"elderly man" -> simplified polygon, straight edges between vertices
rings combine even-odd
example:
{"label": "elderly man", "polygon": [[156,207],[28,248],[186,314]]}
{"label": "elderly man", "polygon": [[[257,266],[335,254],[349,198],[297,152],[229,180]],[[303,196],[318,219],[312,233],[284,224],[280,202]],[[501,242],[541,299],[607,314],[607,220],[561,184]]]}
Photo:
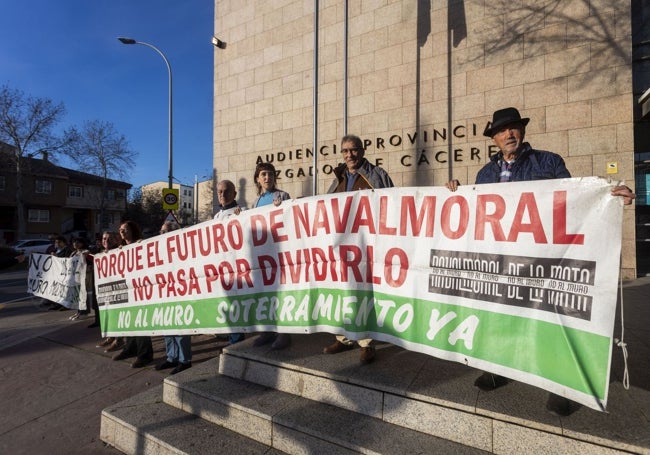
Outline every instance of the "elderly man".
{"label": "elderly man", "polygon": [[[567,178],[571,177],[563,159],[560,155],[548,151],[533,149],[524,139],[529,118],[522,118],[518,110],[512,106],[494,112],[492,120],[484,131],[484,136],[491,138],[500,151],[491,157],[489,162],[478,172],[475,184]],[[490,391],[505,385],[509,382],[505,377],[485,372],[473,384],[484,391]],[[569,415],[572,411],[571,402],[565,398],[551,394],[547,404],[547,409],[554,414],[564,416]],[[618,186],[612,189],[611,195],[623,197],[626,205],[631,204],[636,195],[626,186]],[[458,180],[452,180],[445,185],[452,191],[456,191],[460,184]]]}
{"label": "elderly man", "polygon": [[[223,220],[232,215],[238,215],[242,210],[236,200],[237,193],[233,182],[229,180],[222,180],[218,182],[216,189],[217,199],[219,206],[214,217],[215,220]],[[230,344],[234,344],[238,342],[243,341],[245,337],[245,333],[232,333],[228,335],[228,340]]]}
{"label": "elderly man", "polygon": [[[340,152],[346,161],[333,170],[336,178],[330,187],[327,193],[333,193],[369,189],[394,187],[393,183],[386,170],[372,164],[364,157],[365,153],[362,140],[356,135],[347,135],[342,138]],[[324,354],[336,354],[353,348],[354,342],[343,336],[337,336],[334,343],[324,348]],[[373,361],[375,356],[375,349],[372,343],[372,339],[363,339],[357,341],[361,348],[360,359],[361,363],[369,363]]]}
{"label": "elderly man", "polygon": [[233,182],[229,180],[222,180],[218,182],[216,189],[217,199],[219,206],[214,217],[216,219],[221,219],[232,214],[238,215],[242,209],[236,201],[236,197],[237,193]]}
{"label": "elderly man", "polygon": [[[559,155],[548,151],[533,149],[530,144],[524,141],[526,126],[530,119],[522,118],[518,110],[512,106],[494,112],[492,122],[488,123],[483,135],[491,138],[500,151],[491,157],[489,162],[478,172],[475,184],[567,178],[571,176],[565,165],[563,158]],[[612,195],[623,197],[625,205],[630,205],[636,196],[627,186],[618,186],[612,189]],[[458,180],[452,180],[446,184],[450,190],[455,191],[460,184]]]}

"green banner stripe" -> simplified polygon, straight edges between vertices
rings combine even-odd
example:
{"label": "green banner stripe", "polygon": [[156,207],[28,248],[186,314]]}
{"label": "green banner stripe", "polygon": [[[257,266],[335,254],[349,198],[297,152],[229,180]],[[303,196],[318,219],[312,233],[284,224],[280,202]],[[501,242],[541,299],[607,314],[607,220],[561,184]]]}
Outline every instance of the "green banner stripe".
{"label": "green banner stripe", "polygon": [[[610,348],[609,338],[556,324],[468,307],[418,299],[412,299],[370,291],[358,291],[320,288],[307,290],[270,292],[184,302],[176,302],[113,308],[109,305],[101,307],[102,331],[108,333],[152,334],[164,330],[185,329],[215,332],[237,331],[243,328],[254,332],[255,327],[276,325],[281,332],[283,327],[300,327],[310,332],[309,326],[322,326],[341,327],[349,333],[373,332],[393,336],[412,343],[469,356],[499,365],[542,377],[575,390],[604,399],[606,391]],[[351,319],[350,323],[343,322],[345,316]]]}

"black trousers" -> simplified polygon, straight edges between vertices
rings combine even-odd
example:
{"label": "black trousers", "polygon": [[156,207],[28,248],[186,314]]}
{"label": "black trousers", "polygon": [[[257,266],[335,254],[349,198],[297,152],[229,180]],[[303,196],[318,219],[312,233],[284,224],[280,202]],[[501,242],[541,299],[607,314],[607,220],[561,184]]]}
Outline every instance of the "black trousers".
{"label": "black trousers", "polygon": [[134,355],[140,359],[145,359],[149,360],[153,358],[153,348],[150,336],[138,336],[136,337],[125,337],[125,345],[123,351],[124,352],[130,355]]}

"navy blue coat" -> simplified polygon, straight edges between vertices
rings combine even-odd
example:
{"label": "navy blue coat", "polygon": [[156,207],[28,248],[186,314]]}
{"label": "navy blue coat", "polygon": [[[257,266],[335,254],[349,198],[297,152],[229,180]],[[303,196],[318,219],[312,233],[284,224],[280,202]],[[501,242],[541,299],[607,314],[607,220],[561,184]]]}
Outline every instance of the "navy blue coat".
{"label": "navy blue coat", "polygon": [[[510,181],[524,181],[567,178],[571,177],[570,173],[567,169],[564,160],[560,155],[547,151],[532,149],[529,143],[524,143],[523,149],[519,154],[512,167]],[[498,183],[500,180],[501,168],[500,163],[503,156],[501,151],[491,157],[489,162],[478,172],[475,184],[492,183]]]}

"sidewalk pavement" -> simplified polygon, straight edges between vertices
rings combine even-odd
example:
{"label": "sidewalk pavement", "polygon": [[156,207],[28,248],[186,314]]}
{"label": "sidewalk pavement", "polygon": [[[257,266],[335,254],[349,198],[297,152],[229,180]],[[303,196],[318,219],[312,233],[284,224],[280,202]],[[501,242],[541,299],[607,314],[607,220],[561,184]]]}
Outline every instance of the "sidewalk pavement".
{"label": "sidewalk pavement", "polygon": [[[4,410],[0,415],[0,453],[23,454],[119,454],[117,450],[106,446],[99,439],[100,415],[102,409],[161,384],[168,372],[155,371],[153,366],[164,357],[164,345],[162,337],[153,337],[154,362],[142,369],[131,369],[129,360],[111,361],[111,354],[95,347],[100,338],[99,328],[87,328],[93,318],[75,321],[67,320],[73,311],[46,311],[37,306],[37,299],[6,304],[0,311],[0,401]],[[650,283],[649,276],[623,284],[623,297],[625,325],[625,339],[629,355],[628,363],[631,387],[630,396],[634,396],[646,422],[650,424]],[[218,356],[225,342],[218,342],[213,335],[193,336],[193,365]],[[614,346],[611,381],[620,383],[623,378],[623,356],[620,348]],[[5,275],[0,274],[0,302],[8,300],[2,286]],[[618,312],[614,334],[615,338],[622,338]]]}
{"label": "sidewalk pavement", "polygon": [[[156,371],[153,366],[165,357],[163,337],[153,337],[154,361],[145,368],[133,369],[129,366],[133,359],[111,361],[111,353],[104,353],[104,348],[95,347],[102,337],[98,328],[87,328],[93,317],[71,322],[68,318],[74,311],[48,311],[37,306],[40,299],[28,300],[6,304],[0,311],[0,401],[2,408],[0,415],[0,453],[16,455],[61,454],[120,454],[117,450],[107,446],[99,439],[101,410],[106,407],[161,384],[170,370]],[[212,335],[193,336],[193,365],[217,356],[225,342],[220,342]],[[0,302],[7,301],[0,288]]]}

